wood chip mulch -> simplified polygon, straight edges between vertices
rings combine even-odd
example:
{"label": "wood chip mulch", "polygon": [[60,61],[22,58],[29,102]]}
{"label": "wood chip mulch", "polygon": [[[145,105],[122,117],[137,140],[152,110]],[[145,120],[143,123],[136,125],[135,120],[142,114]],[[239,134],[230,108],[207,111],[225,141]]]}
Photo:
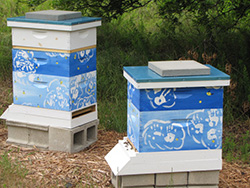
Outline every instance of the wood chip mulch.
{"label": "wood chip mulch", "polygon": [[[6,152],[8,152],[9,157],[14,160],[19,160],[28,170],[28,174],[24,181],[29,181],[31,186],[44,187],[112,187],[110,183],[110,169],[103,157],[117,144],[118,140],[123,138],[125,134],[118,133],[114,131],[110,131],[98,130],[98,141],[85,150],[78,153],[72,154],[62,152],[46,151],[35,148],[26,148],[13,145],[6,143],[7,135],[7,129],[2,125],[0,128],[0,155],[2,155]],[[250,188],[250,165],[237,163],[228,163],[223,160],[223,169],[220,174],[220,181],[219,188]]]}

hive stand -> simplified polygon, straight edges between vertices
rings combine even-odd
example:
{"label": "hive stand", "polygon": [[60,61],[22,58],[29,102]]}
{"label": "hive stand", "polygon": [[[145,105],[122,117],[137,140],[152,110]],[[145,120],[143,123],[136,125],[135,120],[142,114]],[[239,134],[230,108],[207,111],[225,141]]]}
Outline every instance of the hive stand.
{"label": "hive stand", "polygon": [[0,119],[6,119],[6,124],[8,128],[8,137],[7,142],[25,146],[35,146],[51,150],[62,151],[73,153],[84,149],[97,140],[97,128],[99,123],[97,111],[96,92],[96,27],[101,26],[101,18],[89,17],[82,17],[81,12],[47,10],[45,11],[29,12],[24,16],[6,19],[8,26],[12,28],[12,42],[13,48],[12,52],[13,64],[13,102],[3,114]]}

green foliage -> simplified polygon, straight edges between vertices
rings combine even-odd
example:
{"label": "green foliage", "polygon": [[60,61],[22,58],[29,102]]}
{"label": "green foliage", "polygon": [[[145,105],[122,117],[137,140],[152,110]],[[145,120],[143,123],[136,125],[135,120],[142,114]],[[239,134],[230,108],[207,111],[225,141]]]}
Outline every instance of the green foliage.
{"label": "green foliage", "polygon": [[28,171],[27,170],[18,160],[12,161],[7,152],[4,153],[4,154],[0,156],[0,184],[4,187],[26,187],[25,183],[23,183],[23,180],[27,174]]}
{"label": "green foliage", "polygon": [[238,137],[232,133],[227,134],[223,141],[223,156],[228,162],[232,162],[239,159],[246,163],[250,163],[250,134],[248,130],[247,132]]}
{"label": "green foliage", "polygon": [[[135,9],[137,9],[144,6],[148,4],[152,0],[104,0],[106,1],[98,0],[54,0],[53,3],[54,8],[62,10],[67,10],[82,11],[82,13],[86,16],[97,16],[102,17],[110,21],[112,18],[116,18],[126,12],[129,12]],[[31,7],[35,8],[35,7],[44,3],[49,0],[29,0],[25,2]]]}
{"label": "green foliage", "polygon": [[206,32],[211,32],[214,30],[221,31],[225,31],[232,28],[236,27],[239,22],[243,19],[249,20],[250,8],[250,2],[247,0],[228,0],[224,1],[218,0],[204,0],[200,1],[176,0],[160,0],[156,1],[159,6],[159,11],[160,15],[164,17],[168,22],[174,19],[174,23],[179,23],[180,18],[187,13],[192,13],[192,18],[195,24],[199,26],[205,26],[208,31]]}
{"label": "green foliage", "polygon": [[238,156],[235,156],[236,152],[235,152],[237,148],[237,145],[233,135],[231,134],[225,138],[223,144],[223,155],[225,159],[229,162],[231,162],[235,160]]}
{"label": "green foliage", "polygon": [[21,15],[22,15],[29,10],[28,6],[20,3],[18,0],[8,0],[4,1],[0,1],[0,80],[6,81],[11,79],[12,56],[11,50],[12,46],[11,35],[11,28],[7,27],[7,18],[10,17],[15,17]]}
{"label": "green foliage", "polygon": [[250,134],[248,130],[246,133],[247,134],[242,135],[242,144],[240,146],[241,155],[241,159],[245,162],[250,163]]}

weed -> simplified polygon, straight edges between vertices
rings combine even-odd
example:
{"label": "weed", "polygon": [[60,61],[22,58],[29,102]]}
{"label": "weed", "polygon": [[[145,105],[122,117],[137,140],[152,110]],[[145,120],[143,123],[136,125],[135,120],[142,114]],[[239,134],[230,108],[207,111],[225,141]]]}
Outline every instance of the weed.
{"label": "weed", "polygon": [[229,162],[231,162],[235,160],[236,159],[235,152],[237,148],[237,145],[233,135],[231,134],[225,138],[223,144],[223,150],[224,158]]}
{"label": "weed", "polygon": [[241,157],[241,158],[243,161],[244,162],[250,163],[250,134],[248,130],[246,133],[247,134],[242,135],[241,139],[241,143],[243,144],[240,145]]}
{"label": "weed", "polygon": [[[246,163],[250,163],[250,134],[248,129],[245,133],[242,133],[239,129],[243,129],[243,127],[239,127],[239,128],[234,129],[230,132],[225,134],[224,136],[223,143],[223,157],[229,162],[233,162],[236,160],[242,160],[242,162]],[[246,129],[249,125],[250,124],[246,124]],[[244,123],[248,123],[250,121],[247,121]]]}

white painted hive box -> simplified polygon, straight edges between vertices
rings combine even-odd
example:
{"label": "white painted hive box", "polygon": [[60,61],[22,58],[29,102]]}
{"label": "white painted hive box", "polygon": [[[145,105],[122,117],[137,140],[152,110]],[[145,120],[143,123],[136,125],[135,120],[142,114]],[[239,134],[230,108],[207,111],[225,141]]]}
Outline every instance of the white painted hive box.
{"label": "white painted hive box", "polygon": [[43,11],[31,13],[27,13],[25,18],[25,16],[10,18],[7,19],[7,25],[12,28],[12,40],[13,48],[27,47],[28,48],[50,49],[63,50],[68,52],[77,51],[87,47],[96,45],[96,27],[101,25],[101,18],[89,17],[81,17],[81,14],[76,14],[72,19],[71,12],[65,15],[65,11]]}

